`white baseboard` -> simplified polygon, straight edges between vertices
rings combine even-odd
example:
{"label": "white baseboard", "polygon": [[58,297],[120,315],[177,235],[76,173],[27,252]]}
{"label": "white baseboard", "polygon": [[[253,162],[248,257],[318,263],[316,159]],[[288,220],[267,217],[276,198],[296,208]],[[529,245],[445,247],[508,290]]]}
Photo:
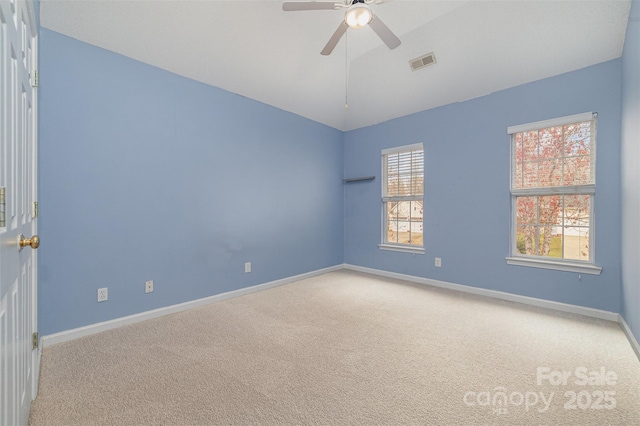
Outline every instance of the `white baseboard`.
{"label": "white baseboard", "polygon": [[565,312],[577,314],[589,317],[617,322],[623,330],[629,342],[639,359],[640,359],[640,345],[631,331],[628,325],[622,316],[618,313],[541,299],[524,296],[498,291],[457,284],[420,277],[364,267],[348,264],[344,264],[344,269],[352,270],[390,278],[403,280],[415,283],[438,287],[474,294],[504,300]]}
{"label": "white baseboard", "polygon": [[261,291],[331,272],[343,269],[343,264],[333,266],[273,281],[245,288],[219,294],[208,297],[148,311],[107,321],[89,325],[41,337],[42,348],[65,342],[104,331],[171,314],[237,297],[244,295]]}
{"label": "white baseboard", "polygon": [[633,334],[630,328],[623,317],[619,314],[619,322],[629,341],[629,342],[634,350],[640,360],[640,344]]}
{"label": "white baseboard", "polygon": [[617,313],[591,308],[568,304],[498,291],[458,284],[415,276],[348,264],[341,264],[253,286],[179,304],[140,313],[53,334],[41,337],[42,348],[127,325],[163,316],[257,292],[342,269],[350,270],[437,287],[514,302],[611,321],[619,323],[626,335],[632,347],[640,359],[640,345],[622,316]]}
{"label": "white baseboard", "polygon": [[571,313],[582,315],[595,318],[618,322],[619,317],[618,313],[552,301],[498,291],[458,284],[435,280],[416,276],[397,273],[353,265],[347,264],[343,265],[347,269],[416,283],[479,295],[514,302]]}

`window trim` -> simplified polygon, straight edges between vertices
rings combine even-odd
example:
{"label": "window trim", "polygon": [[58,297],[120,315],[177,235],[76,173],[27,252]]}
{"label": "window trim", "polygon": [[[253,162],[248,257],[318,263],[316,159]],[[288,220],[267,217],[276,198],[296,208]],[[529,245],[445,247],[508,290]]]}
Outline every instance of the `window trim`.
{"label": "window trim", "polygon": [[[595,139],[598,134],[593,135],[594,140],[592,156],[594,160],[592,163],[594,183],[590,184],[547,188],[513,189],[514,157],[513,149],[514,145],[513,134],[518,133],[558,126],[562,126],[575,123],[597,120],[597,113],[587,112],[578,114],[508,127],[507,132],[509,136],[510,152],[510,162],[509,183],[511,203],[509,255],[505,259],[507,264],[512,265],[597,275],[601,273],[602,268],[595,265],[595,218],[594,214],[595,206],[595,175],[597,142]],[[589,261],[552,258],[542,256],[524,255],[517,252],[516,245],[516,197],[522,196],[568,195],[575,194],[590,195]],[[594,132],[598,124],[594,123]]]}
{"label": "window trim", "polygon": [[535,257],[531,256],[527,257],[519,256],[509,256],[505,258],[506,263],[511,265],[538,268],[554,270],[560,271],[580,273],[594,275],[600,275],[602,268],[589,263],[575,263],[567,260],[559,261],[552,261],[545,258]]}
{"label": "window trim", "polygon": [[420,142],[421,143],[417,143],[408,145],[399,146],[390,148],[383,149],[381,152],[381,156],[386,155],[393,154],[405,151],[411,151],[420,149],[424,150],[424,143]]}
{"label": "window trim", "polygon": [[561,117],[513,126],[507,127],[507,133],[510,135],[517,133],[533,130],[538,130],[543,128],[561,126],[576,123],[578,122],[591,121],[597,118],[597,113],[589,112]]}
{"label": "window trim", "polygon": [[425,254],[424,243],[424,215],[422,220],[423,232],[423,240],[422,245],[415,245],[387,242],[385,240],[386,230],[386,203],[390,201],[417,201],[422,200],[424,209],[424,183],[422,197],[416,196],[389,197],[385,195],[386,183],[386,174],[384,158],[386,156],[408,151],[422,150],[423,154],[423,171],[424,169],[424,143],[421,142],[412,144],[383,149],[381,151],[381,216],[381,233],[380,231],[381,243],[377,246],[382,250],[411,253],[414,254]]}
{"label": "window trim", "polygon": [[378,245],[379,249],[384,250],[391,251],[404,252],[416,254],[425,254],[424,246],[421,247],[417,246],[413,246],[398,244],[382,243]]}

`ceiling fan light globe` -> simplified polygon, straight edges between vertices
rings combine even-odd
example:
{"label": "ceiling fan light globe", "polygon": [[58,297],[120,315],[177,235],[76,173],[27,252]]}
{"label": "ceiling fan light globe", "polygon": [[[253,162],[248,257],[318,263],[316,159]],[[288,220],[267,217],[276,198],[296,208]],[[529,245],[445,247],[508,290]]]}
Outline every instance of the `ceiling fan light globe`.
{"label": "ceiling fan light globe", "polygon": [[371,11],[367,5],[360,3],[351,6],[347,11],[345,15],[345,21],[349,27],[354,28],[360,28],[366,26],[371,20],[373,15]]}

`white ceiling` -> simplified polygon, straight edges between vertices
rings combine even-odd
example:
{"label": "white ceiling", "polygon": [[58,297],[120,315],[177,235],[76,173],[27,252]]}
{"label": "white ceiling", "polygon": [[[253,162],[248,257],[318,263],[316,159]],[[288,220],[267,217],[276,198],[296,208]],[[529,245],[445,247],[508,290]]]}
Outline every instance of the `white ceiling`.
{"label": "white ceiling", "polygon": [[[472,98],[616,58],[621,57],[631,0],[505,1],[473,0],[469,1],[391,0],[372,5],[373,12],[403,41],[398,48],[390,51],[370,28],[348,31],[348,50],[343,37],[331,56],[321,56],[320,52],[343,18],[344,10],[282,12],[281,1],[153,0],[41,0],[41,26],[158,67],[297,114],[341,130],[351,130],[431,108]],[[413,72],[409,66],[409,60],[433,51],[437,61],[435,65]],[[347,92],[349,108],[344,107]]]}

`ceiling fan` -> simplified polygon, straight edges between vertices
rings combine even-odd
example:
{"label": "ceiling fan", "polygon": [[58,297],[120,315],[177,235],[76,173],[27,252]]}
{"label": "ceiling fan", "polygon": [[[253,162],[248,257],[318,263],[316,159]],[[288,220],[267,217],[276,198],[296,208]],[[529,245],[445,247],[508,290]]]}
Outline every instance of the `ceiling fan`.
{"label": "ceiling fan", "polygon": [[309,1],[305,2],[297,1],[292,1],[284,2],[282,7],[284,11],[332,10],[336,10],[346,8],[345,18],[331,37],[326,45],[321,52],[322,55],[330,55],[339,41],[349,27],[354,28],[359,28],[369,25],[374,31],[391,50],[402,44],[398,37],[371,11],[370,4],[375,3],[375,4],[382,3],[383,0],[345,0],[342,2],[323,2]]}

